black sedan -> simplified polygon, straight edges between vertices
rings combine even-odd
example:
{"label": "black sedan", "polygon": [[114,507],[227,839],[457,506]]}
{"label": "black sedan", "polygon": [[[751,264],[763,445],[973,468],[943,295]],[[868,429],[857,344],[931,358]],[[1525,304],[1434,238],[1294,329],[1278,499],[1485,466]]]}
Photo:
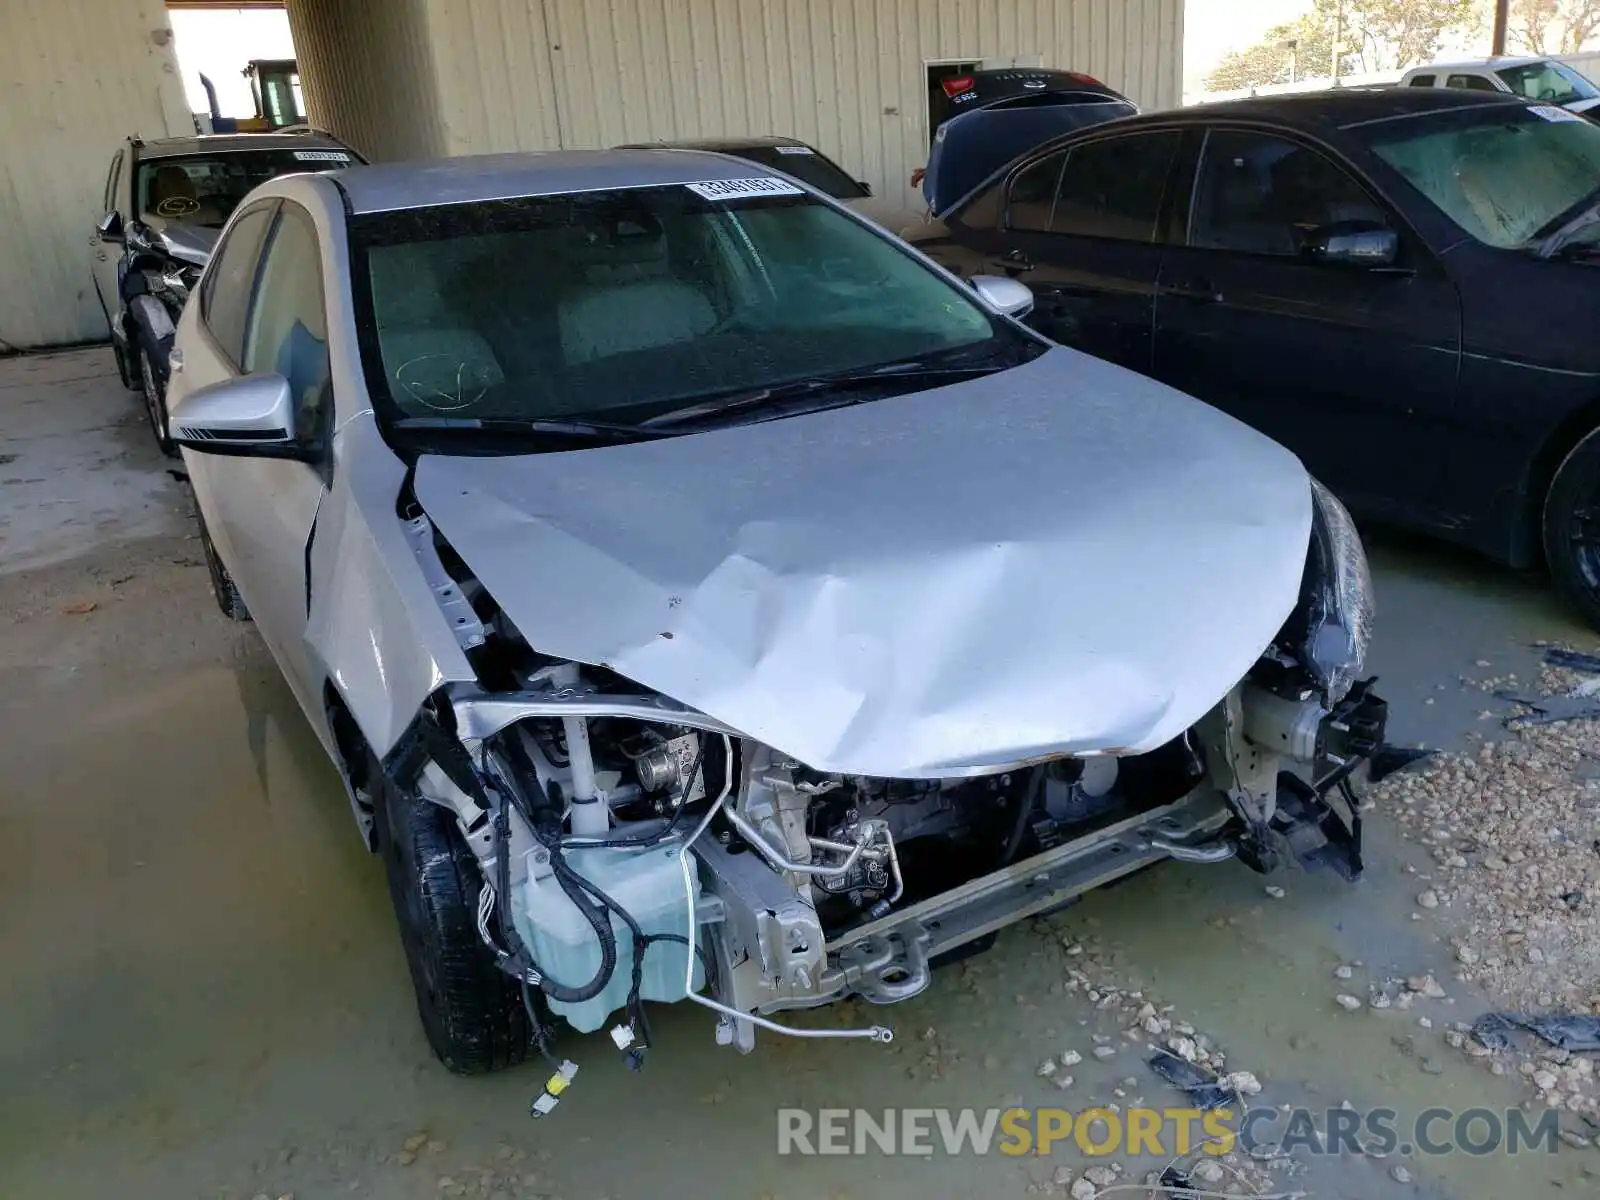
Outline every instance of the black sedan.
{"label": "black sedan", "polygon": [[1236,415],[1287,445],[1359,514],[1437,534],[1521,567],[1546,559],[1554,576],[1591,622],[1600,627],[1600,200],[1600,127],[1555,107],[1480,94],[1412,89],[1348,89],[1311,95],[1251,99],[1117,121],[1043,144],[990,179],[951,213],[906,235],[959,275],[1010,272],[1035,289],[1035,326],[1057,340],[1156,377]]}

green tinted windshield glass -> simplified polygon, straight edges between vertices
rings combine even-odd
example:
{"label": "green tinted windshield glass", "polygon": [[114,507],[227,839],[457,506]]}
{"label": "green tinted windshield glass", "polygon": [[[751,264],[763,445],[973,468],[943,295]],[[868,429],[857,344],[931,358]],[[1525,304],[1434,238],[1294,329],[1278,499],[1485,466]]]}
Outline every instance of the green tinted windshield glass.
{"label": "green tinted windshield glass", "polygon": [[1373,150],[1472,237],[1491,246],[1507,248],[1527,245],[1600,189],[1600,127],[1559,107],[1531,106],[1525,109],[1497,107],[1473,112],[1466,118],[1441,122],[1393,122],[1373,139]]}
{"label": "green tinted windshield glass", "polygon": [[692,185],[453,205],[353,218],[356,293],[368,387],[388,417],[536,420],[622,409],[644,409],[643,417],[707,395],[856,370],[1015,337],[965,293],[892,242],[808,195],[792,194],[705,198]]}

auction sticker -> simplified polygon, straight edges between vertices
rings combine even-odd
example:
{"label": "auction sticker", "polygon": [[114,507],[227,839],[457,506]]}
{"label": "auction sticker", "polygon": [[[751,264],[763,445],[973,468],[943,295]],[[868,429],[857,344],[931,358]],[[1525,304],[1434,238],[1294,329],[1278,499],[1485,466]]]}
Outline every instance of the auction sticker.
{"label": "auction sticker", "polygon": [[1570,122],[1581,122],[1583,118],[1561,107],[1550,105],[1529,106],[1529,111],[1547,121],[1555,123]]}
{"label": "auction sticker", "polygon": [[350,155],[337,151],[297,150],[292,153],[297,161],[320,161],[342,163],[348,164],[351,160]]}
{"label": "auction sticker", "polygon": [[775,178],[762,177],[754,178],[719,180],[686,184],[687,189],[707,200],[730,200],[779,195],[804,195],[803,189]]}
{"label": "auction sticker", "polygon": [[779,145],[775,147],[778,154],[783,155],[806,156],[813,155],[814,151],[809,146],[797,145]]}

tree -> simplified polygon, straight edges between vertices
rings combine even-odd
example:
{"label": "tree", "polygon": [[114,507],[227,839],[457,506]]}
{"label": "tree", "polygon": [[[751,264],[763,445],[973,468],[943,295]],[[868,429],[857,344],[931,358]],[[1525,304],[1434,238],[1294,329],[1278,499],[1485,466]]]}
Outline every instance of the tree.
{"label": "tree", "polygon": [[1508,48],[1536,54],[1561,54],[1578,52],[1600,32],[1600,0],[1513,0],[1510,9],[1508,27]]}
{"label": "tree", "polygon": [[[1313,0],[1312,10],[1295,21],[1271,28],[1257,43],[1240,51],[1230,52],[1206,78],[1206,85],[1213,90],[1231,90],[1289,81],[1291,63],[1297,61],[1299,75],[1305,78],[1332,74],[1335,38],[1339,44],[1339,75],[1398,69],[1433,59],[1447,33],[1471,27],[1476,21],[1476,0]],[[1568,0],[1573,3],[1600,5],[1600,0]]]}

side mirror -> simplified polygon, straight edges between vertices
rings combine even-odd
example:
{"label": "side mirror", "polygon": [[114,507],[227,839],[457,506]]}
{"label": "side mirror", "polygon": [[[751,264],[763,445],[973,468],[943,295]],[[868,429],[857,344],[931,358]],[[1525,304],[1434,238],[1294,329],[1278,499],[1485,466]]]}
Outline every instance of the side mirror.
{"label": "side mirror", "polygon": [[1024,317],[1032,310],[1034,303],[1034,294],[1028,286],[1015,279],[999,276],[977,275],[970,279],[970,286],[991,308],[1003,315],[1018,318]]}
{"label": "side mirror", "polygon": [[171,437],[177,445],[200,452],[241,456],[293,458],[308,458],[308,448],[295,437],[295,410],[289,383],[281,374],[258,374],[203,387],[176,400],[170,415]]}
{"label": "side mirror", "polygon": [[105,243],[121,243],[124,239],[122,220],[120,214],[114,210],[105,214],[96,225],[96,233],[99,240]]}
{"label": "side mirror", "polygon": [[873,190],[870,184],[865,181],[857,180],[857,184],[862,191],[865,197],[871,197],[873,194]]}
{"label": "side mirror", "polygon": [[1392,266],[1399,255],[1399,236],[1394,230],[1364,222],[1335,223],[1315,229],[1308,235],[1303,252],[1315,262],[1371,268]]}

